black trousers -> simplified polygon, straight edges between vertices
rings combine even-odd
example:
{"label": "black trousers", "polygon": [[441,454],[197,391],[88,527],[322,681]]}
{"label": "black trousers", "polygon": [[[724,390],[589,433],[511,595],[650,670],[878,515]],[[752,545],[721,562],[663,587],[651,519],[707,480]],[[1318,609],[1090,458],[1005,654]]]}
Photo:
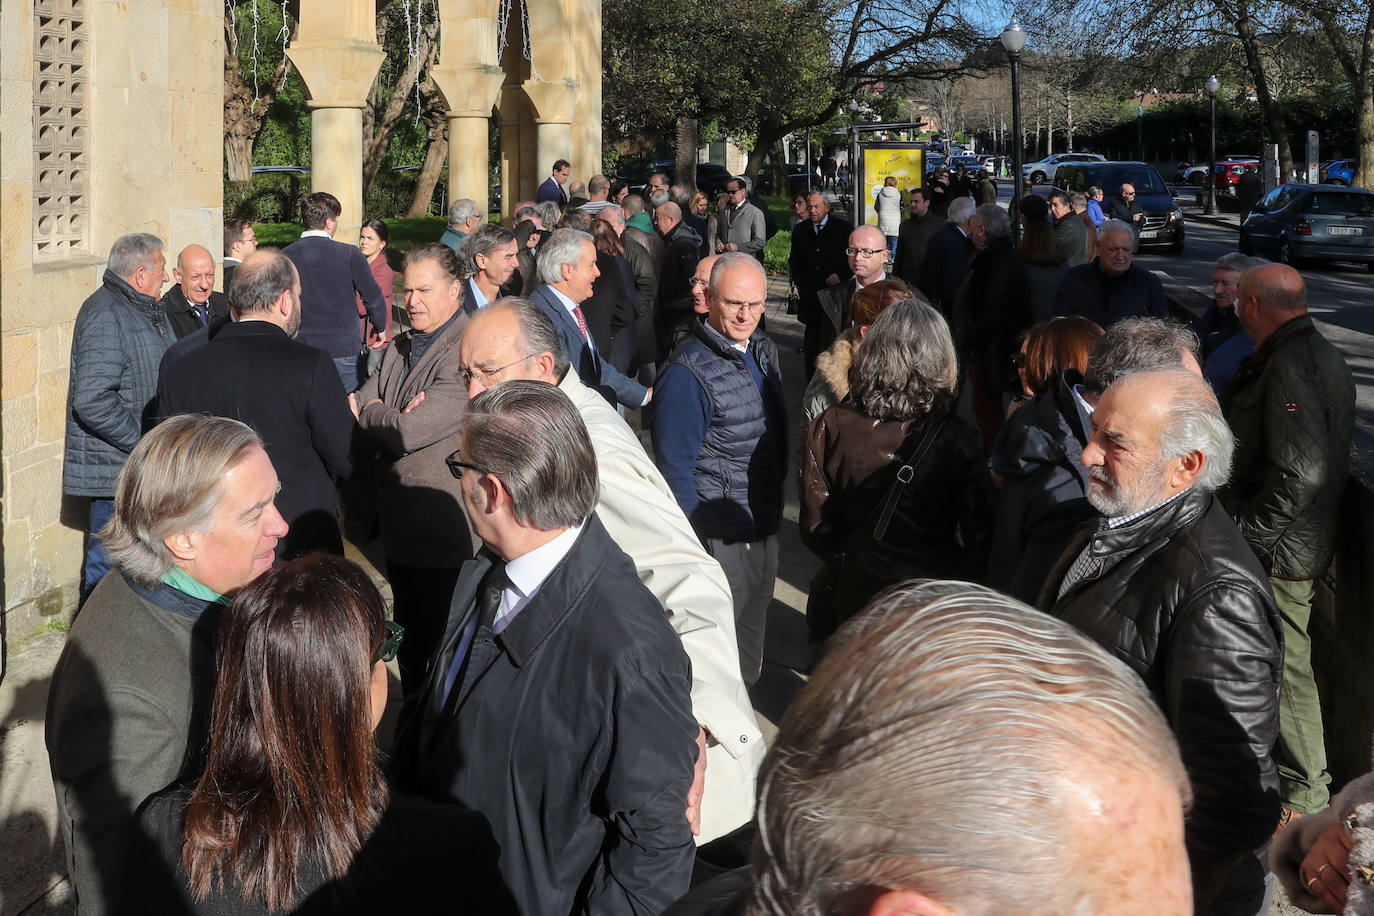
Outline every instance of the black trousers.
{"label": "black trousers", "polygon": [[460,570],[415,567],[386,560],[387,576],[392,588],[394,602],[393,617],[406,630],[397,658],[400,672],[403,696],[408,697],[422,687],[431,658],[437,652],[444,633],[453,593]]}

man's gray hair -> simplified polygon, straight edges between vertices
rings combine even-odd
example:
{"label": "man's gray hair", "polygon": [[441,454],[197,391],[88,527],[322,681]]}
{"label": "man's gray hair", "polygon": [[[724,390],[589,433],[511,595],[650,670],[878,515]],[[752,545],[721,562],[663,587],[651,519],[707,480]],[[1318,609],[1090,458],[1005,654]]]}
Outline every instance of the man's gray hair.
{"label": "man's gray hair", "polygon": [[950,202],[947,212],[947,222],[963,227],[975,213],[977,206],[972,197],[959,197]]}
{"label": "man's gray hair", "polygon": [[462,198],[453,201],[450,205],[448,221],[451,226],[460,226],[478,213],[476,205],[471,199]]}
{"label": "man's gray hair", "polygon": [[536,267],[538,276],[541,282],[551,284],[563,282],[562,266],[576,264],[582,256],[585,245],[595,246],[592,236],[579,230],[563,228],[554,231],[540,249]]}
{"label": "man's gray hair", "polygon": [[1189,352],[1201,363],[1199,340],[1193,332],[1179,323],[1154,317],[1125,318],[1109,327],[1093,346],[1084,378],[1084,387],[1089,396],[1098,397],[1118,378],[1130,372],[1161,369],[1183,369],[1182,353]]}
{"label": "man's gray hair", "polygon": [[975,211],[975,217],[983,227],[988,239],[992,240],[1007,237],[1011,234],[1011,227],[1009,215],[1001,206],[995,203],[987,203],[977,207]]}
{"label": "man's gray hair", "polygon": [[461,242],[457,251],[461,264],[461,278],[466,279],[480,272],[475,259],[479,255],[490,258],[494,250],[516,241],[514,232],[495,223],[485,223]]}
{"label": "man's gray hair", "polygon": [[468,403],[463,440],[468,462],[499,478],[511,498],[513,514],[521,525],[547,531],[582,523],[594,510],[598,496],[597,462],[586,427],[574,405],[559,388],[540,382],[515,379],[485,390]]}
{"label": "man's gray hair", "polygon": [[712,266],[709,279],[709,289],[712,293],[718,288],[721,278],[725,271],[741,268],[748,269],[757,273],[764,283],[766,290],[767,276],[761,263],[753,256],[744,252],[728,252],[719,256]]}
{"label": "man's gray hair", "polygon": [[1062,205],[1072,207],[1072,202],[1069,192],[1056,188],[1051,190],[1047,196],[1047,199],[1052,202],[1058,202]]}
{"label": "man's gray hair", "polygon": [[1226,272],[1243,273],[1247,270],[1270,263],[1267,259],[1246,255],[1239,252],[1228,252],[1217,259],[1212,270]]}
{"label": "man's gray hair", "polygon": [[570,369],[570,361],[566,354],[554,323],[543,310],[529,299],[524,297],[509,296],[498,299],[486,309],[504,308],[511,312],[520,330],[523,345],[518,349],[528,357],[548,351],[554,358],[554,374],[561,380]]}
{"label": "man's gray hair", "polygon": [[946,319],[930,305],[912,298],[891,305],[880,313],[863,338],[863,345],[856,348],[849,372],[852,399],[859,413],[876,420],[907,420],[927,415],[937,406],[951,400],[958,380],[958,360]]}
{"label": "man's gray hair", "polygon": [[1151,773],[1178,791],[1181,808],[1190,800],[1189,786],[1170,727],[1138,676],[1078,630],[996,591],[968,583],[925,580],[890,588],[837,634],[809,680],[788,708],[758,777],[757,837],[749,914],[753,916],[805,916],[857,912],[855,894],[874,889],[917,890],[963,913],[1093,912],[1094,890],[1079,874],[1083,864],[1068,851],[1082,848],[1072,790],[1104,769]]}
{"label": "man's gray hair", "polygon": [[140,267],[153,270],[157,253],[163,250],[164,244],[160,238],[149,233],[136,232],[127,234],[118,238],[113,245],[108,258],[107,269],[123,280],[130,280]]}
{"label": "man's gray hair", "polygon": [[209,529],[223,493],[221,487],[225,474],[243,460],[251,449],[263,447],[259,436],[243,422],[227,418],[188,414],[173,416],[158,425],[140,439],[118,476],[112,519],[99,531],[109,562],[134,581],[151,588],[174,564],[174,557],[163,541],[183,531]]}
{"label": "man's gray hair", "polygon": [[624,210],[619,204],[609,204],[599,209],[596,217],[612,223],[613,225],[624,226],[625,218]]}
{"label": "man's gray hair", "polygon": [[1129,239],[1134,240],[1134,232],[1131,226],[1122,220],[1116,219],[1106,219],[1097,229],[1099,241],[1112,233],[1124,234]]}
{"label": "man's gray hair", "polygon": [[562,215],[562,211],[559,205],[552,201],[543,201],[535,205],[543,223],[544,231],[551,231],[558,223]]}
{"label": "man's gray hair", "polygon": [[284,291],[293,289],[298,274],[289,258],[277,251],[266,248],[259,248],[256,257],[251,256],[235,270],[228,292],[229,305],[236,316],[269,313]]}
{"label": "man's gray hair", "polygon": [[1165,404],[1164,419],[1160,427],[1158,445],[1160,462],[1182,457],[1195,451],[1201,451],[1207,458],[1192,487],[1210,492],[1222,487],[1229,478],[1235,446],[1234,435],[1226,421],[1213,390],[1206,380],[1187,370],[1173,369],[1169,370],[1151,370],[1129,374],[1125,378],[1133,384],[1140,382]]}
{"label": "man's gray hair", "polygon": [[538,218],[539,212],[535,205],[526,205],[516,210],[513,216],[516,223],[520,222],[533,216]]}
{"label": "man's gray hair", "polygon": [[623,206],[627,216],[632,216],[642,212],[646,212],[646,202],[643,196],[636,192],[631,192],[625,197]]}
{"label": "man's gray hair", "polygon": [[610,182],[606,176],[602,175],[595,175],[588,181],[587,188],[589,194],[597,194],[609,190]]}

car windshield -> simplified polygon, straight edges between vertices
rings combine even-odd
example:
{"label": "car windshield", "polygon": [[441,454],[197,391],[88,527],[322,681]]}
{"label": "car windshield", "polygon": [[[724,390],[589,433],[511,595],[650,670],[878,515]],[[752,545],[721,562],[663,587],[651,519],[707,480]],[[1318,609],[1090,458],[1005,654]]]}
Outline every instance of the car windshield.
{"label": "car windshield", "polygon": [[1129,183],[1133,185],[1138,195],[1151,194],[1169,194],[1168,188],[1153,168],[1146,166],[1116,166],[1104,168],[1093,168],[1087,175],[1088,182],[1103,188],[1109,196],[1118,193],[1122,184]]}
{"label": "car windshield", "polygon": [[1320,193],[1311,195],[1310,203],[1304,207],[1305,211],[1314,214],[1374,218],[1374,195],[1350,193]]}

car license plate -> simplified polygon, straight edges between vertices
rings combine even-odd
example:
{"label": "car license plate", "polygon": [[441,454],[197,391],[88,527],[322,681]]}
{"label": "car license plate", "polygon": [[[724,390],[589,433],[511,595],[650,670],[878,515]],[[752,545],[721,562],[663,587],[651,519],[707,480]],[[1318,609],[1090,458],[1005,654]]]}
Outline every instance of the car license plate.
{"label": "car license plate", "polygon": [[1327,228],[1328,235],[1343,236],[1358,236],[1363,234],[1363,227],[1355,226],[1331,226]]}
{"label": "car license plate", "polygon": [[1140,234],[1140,238],[1145,239],[1152,239],[1157,238],[1159,234],[1158,230],[1143,230]]}

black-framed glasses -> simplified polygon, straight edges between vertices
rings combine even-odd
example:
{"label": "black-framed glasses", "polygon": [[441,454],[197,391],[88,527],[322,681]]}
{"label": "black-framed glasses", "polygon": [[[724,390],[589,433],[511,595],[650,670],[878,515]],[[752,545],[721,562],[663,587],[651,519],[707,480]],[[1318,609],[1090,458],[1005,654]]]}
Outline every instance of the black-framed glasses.
{"label": "black-framed glasses", "polygon": [[457,479],[461,479],[463,470],[471,470],[483,474],[491,473],[488,469],[463,461],[458,458],[458,452],[454,452],[445,459],[447,465],[452,475]]}
{"label": "black-framed glasses", "polygon": [[844,252],[849,256],[853,256],[860,255],[865,258],[870,258],[880,254],[886,255],[888,249],[869,249],[865,248],[847,247]]}
{"label": "black-framed glasses", "polygon": [[380,649],[376,661],[389,662],[394,660],[404,639],[405,631],[404,627],[392,620],[384,620],[388,633],[388,637]]}
{"label": "black-framed glasses", "polygon": [[491,369],[486,369],[481,367],[461,368],[457,373],[465,384],[470,384],[474,378],[480,381],[486,386],[490,387],[491,383],[498,378],[500,374],[511,367],[538,354],[527,354],[505,365]]}

